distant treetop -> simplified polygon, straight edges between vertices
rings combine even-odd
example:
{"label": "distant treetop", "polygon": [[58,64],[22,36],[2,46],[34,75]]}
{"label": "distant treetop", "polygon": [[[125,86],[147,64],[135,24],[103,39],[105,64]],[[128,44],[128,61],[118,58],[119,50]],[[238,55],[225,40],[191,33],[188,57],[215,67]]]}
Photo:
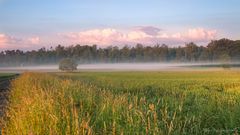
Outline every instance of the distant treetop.
{"label": "distant treetop", "polygon": [[40,64],[58,64],[62,59],[67,58],[73,59],[80,63],[112,63],[135,62],[220,62],[229,61],[240,62],[240,40],[219,39],[221,40],[213,40],[208,44],[204,46],[199,46],[192,42],[184,45],[186,46],[172,47],[166,44],[158,45],[146,46],[142,44],[138,44],[135,46],[128,46],[126,45],[122,47],[115,46],[111,46],[104,48],[98,48],[97,45],[90,46],[88,45],[78,45],[65,47],[61,45],[55,47],[50,49],[42,48],[38,50],[29,51],[25,52],[20,50],[8,50],[0,52],[0,66],[19,66],[24,65],[24,66]]}

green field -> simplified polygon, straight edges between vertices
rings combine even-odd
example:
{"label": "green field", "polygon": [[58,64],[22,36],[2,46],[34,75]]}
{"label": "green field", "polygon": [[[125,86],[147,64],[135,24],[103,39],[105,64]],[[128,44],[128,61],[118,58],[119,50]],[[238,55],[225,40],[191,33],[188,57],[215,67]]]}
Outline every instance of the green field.
{"label": "green field", "polygon": [[56,73],[52,74],[38,73],[26,73],[22,75],[12,83],[12,91],[10,97],[10,102],[5,125],[4,132],[8,134],[94,134],[182,134],[231,134],[239,130],[240,120],[240,72],[227,70],[225,71],[199,71],[179,72],[175,71],[163,72],[91,72],[69,73]]}

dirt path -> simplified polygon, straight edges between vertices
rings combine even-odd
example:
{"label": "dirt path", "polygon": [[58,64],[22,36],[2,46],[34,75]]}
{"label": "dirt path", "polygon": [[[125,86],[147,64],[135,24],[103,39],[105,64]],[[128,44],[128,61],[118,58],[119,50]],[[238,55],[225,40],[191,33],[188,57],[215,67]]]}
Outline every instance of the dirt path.
{"label": "dirt path", "polygon": [[[5,110],[7,103],[8,99],[9,87],[12,79],[16,78],[19,75],[13,75],[6,78],[2,79],[0,79],[0,131],[2,127],[2,122],[4,115]],[[1,135],[1,131],[0,133]]]}

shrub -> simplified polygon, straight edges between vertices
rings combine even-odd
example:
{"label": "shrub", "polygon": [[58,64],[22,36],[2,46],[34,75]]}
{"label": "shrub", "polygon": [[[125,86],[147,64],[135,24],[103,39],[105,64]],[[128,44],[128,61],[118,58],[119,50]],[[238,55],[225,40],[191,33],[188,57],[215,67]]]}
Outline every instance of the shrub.
{"label": "shrub", "polygon": [[77,67],[78,65],[74,60],[69,58],[64,58],[66,59],[62,59],[59,64],[59,69],[63,71],[72,71],[77,70]]}

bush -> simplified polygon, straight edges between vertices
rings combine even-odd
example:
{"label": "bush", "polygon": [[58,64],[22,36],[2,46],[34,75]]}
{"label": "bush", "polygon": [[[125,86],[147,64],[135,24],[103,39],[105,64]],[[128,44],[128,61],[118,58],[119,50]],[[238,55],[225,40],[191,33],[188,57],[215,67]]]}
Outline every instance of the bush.
{"label": "bush", "polygon": [[74,60],[69,58],[64,58],[66,59],[62,59],[59,64],[59,69],[63,71],[72,71],[77,70],[77,67],[78,65]]}

